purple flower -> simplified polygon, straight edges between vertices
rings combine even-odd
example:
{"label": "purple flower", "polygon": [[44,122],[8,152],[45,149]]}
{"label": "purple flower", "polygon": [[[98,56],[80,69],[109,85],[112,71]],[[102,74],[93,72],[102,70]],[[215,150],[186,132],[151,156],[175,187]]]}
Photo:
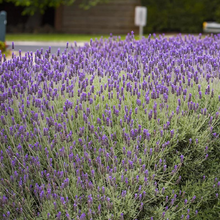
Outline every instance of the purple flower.
{"label": "purple flower", "polygon": [[141,106],[141,100],[137,99],[136,102],[137,105],[140,106]]}
{"label": "purple flower", "polygon": [[124,220],[124,215],[125,214],[121,213],[121,220]]}
{"label": "purple flower", "polygon": [[98,209],[98,213],[101,214],[101,204],[99,204]]}
{"label": "purple flower", "polygon": [[178,185],[181,180],[181,176],[179,176],[178,180],[176,182]]}
{"label": "purple flower", "polygon": [[163,172],[165,172],[167,167],[167,165],[164,165]]}
{"label": "purple flower", "polygon": [[170,131],[171,135],[171,138],[173,138],[174,134],[174,130],[172,130]]}
{"label": "purple flower", "polygon": [[80,220],[86,220],[86,214],[84,213],[82,213],[80,217]]}
{"label": "purple flower", "polygon": [[144,205],[142,201],[141,203],[140,208],[140,210],[142,210]]}
{"label": "purple flower", "polygon": [[193,202],[194,202],[196,198],[196,196],[193,196],[192,200],[190,201]]}
{"label": "purple flower", "polygon": [[181,162],[182,163],[183,163],[184,157],[183,155],[180,156]]}
{"label": "purple flower", "polygon": [[57,215],[57,219],[60,220],[61,218],[61,212],[59,211]]}

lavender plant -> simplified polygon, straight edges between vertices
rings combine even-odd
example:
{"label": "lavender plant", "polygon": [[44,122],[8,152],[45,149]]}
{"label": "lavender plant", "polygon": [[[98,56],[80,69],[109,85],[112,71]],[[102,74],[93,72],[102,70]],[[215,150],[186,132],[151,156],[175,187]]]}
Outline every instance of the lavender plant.
{"label": "lavender plant", "polygon": [[169,39],[164,36],[144,38],[138,42],[134,38],[134,33],[130,32],[124,41],[117,37],[111,35],[108,39],[92,40],[83,47],[73,46],[69,47],[68,43],[65,51],[52,54],[50,48],[45,51],[27,52],[25,56],[12,54],[12,58],[7,60],[0,54],[0,92],[0,107],[1,111],[0,126],[0,213],[2,219],[73,219],[77,220],[96,219],[117,220],[170,219],[219,219],[220,160],[219,121],[220,100],[219,74],[220,35],[201,37],[179,35]]}

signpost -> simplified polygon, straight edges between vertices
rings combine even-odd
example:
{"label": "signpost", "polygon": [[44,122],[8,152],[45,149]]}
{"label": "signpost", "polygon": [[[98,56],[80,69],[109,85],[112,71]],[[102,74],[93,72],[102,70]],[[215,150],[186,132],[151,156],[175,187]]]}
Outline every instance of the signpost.
{"label": "signpost", "polygon": [[146,24],[147,18],[147,8],[145,7],[144,7],[139,6],[135,7],[135,25],[138,26],[139,26],[139,33],[140,39],[142,38],[143,34],[143,28]]}

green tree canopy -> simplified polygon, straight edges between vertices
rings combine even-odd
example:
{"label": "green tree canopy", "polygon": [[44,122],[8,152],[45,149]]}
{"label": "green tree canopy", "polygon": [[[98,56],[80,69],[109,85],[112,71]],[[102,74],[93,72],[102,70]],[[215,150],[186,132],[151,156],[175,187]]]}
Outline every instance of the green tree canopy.
{"label": "green tree canopy", "polygon": [[[76,1],[74,0],[0,0],[0,3],[5,2],[11,2],[15,4],[16,6],[20,6],[24,7],[23,15],[24,14],[32,15],[36,12],[40,12],[43,14],[48,7],[57,7],[63,4],[64,5],[70,5],[74,3]],[[82,0],[80,6],[81,8],[88,9],[93,6],[97,5],[99,3],[106,3],[110,0]]]}
{"label": "green tree canopy", "polygon": [[142,4],[147,7],[148,11],[148,18],[147,25],[145,28],[145,32],[182,32],[195,33],[202,32],[202,25],[204,21],[213,21],[220,22],[220,1],[218,0],[158,0],[141,0]]}

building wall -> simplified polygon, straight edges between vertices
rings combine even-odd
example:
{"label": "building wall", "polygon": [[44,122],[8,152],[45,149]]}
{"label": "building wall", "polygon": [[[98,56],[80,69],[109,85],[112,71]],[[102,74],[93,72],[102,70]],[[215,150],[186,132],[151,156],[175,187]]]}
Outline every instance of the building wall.
{"label": "building wall", "polygon": [[140,0],[110,0],[109,3],[99,4],[87,10],[80,9],[79,6],[80,0],[76,0],[74,4],[70,6],[63,6],[59,7],[56,11],[55,20],[55,26],[56,30],[66,33],[85,34],[126,34],[132,30],[136,33],[138,33],[138,28],[134,24],[134,20],[135,6],[140,5]]}

